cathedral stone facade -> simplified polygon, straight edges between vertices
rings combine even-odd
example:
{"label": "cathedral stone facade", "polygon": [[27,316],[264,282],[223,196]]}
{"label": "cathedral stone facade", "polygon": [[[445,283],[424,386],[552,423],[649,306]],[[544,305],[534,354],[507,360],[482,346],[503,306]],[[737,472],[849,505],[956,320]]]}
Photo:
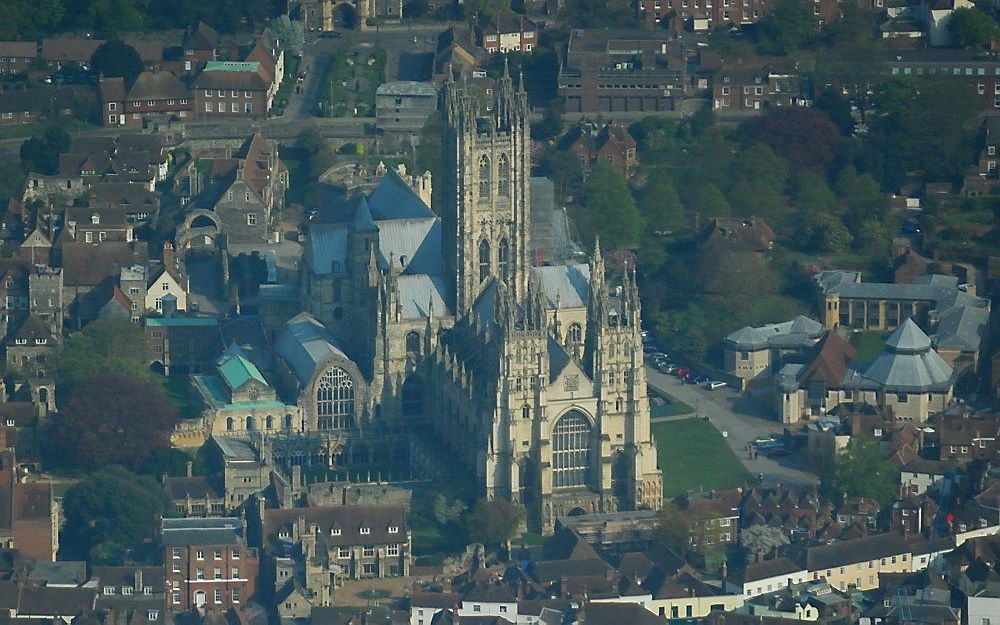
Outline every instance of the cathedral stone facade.
{"label": "cathedral stone facade", "polygon": [[371,194],[354,197],[350,221],[311,227],[303,265],[303,300],[311,326],[310,341],[281,350],[300,381],[300,410],[319,428],[342,429],[347,436],[393,431],[397,448],[401,432],[433,441],[447,452],[450,472],[472,476],[479,495],[523,503],[532,529],[551,532],[557,517],[570,514],[660,507],[662,482],[650,429],[640,330],[640,303],[633,269],[627,270],[619,285],[609,289],[599,243],[589,264],[532,265],[529,129],[526,93],[505,72],[492,101],[482,102],[453,80],[445,84],[442,96],[444,168],[441,217],[429,208],[431,178],[390,171]]}

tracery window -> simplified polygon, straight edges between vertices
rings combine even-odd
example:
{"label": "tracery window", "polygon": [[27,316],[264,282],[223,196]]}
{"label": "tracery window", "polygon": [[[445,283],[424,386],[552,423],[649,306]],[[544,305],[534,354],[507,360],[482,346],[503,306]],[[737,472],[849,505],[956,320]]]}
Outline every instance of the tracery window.
{"label": "tracery window", "polygon": [[571,411],[559,419],[554,427],[552,439],[553,459],[553,486],[558,488],[563,487],[575,487],[587,485],[590,465],[591,443],[591,426],[586,417],[578,411]]}
{"label": "tracery window", "polygon": [[479,198],[489,198],[491,191],[491,166],[489,157],[484,155],[480,158],[479,165]]}
{"label": "tracery window", "polygon": [[506,238],[502,238],[500,242],[498,250],[498,270],[501,279],[506,281],[508,278],[510,247]]}
{"label": "tracery window", "polygon": [[484,239],[479,246],[479,281],[481,282],[485,281],[490,274],[490,244]]}
{"label": "tracery window", "polygon": [[499,196],[508,196],[510,192],[510,165],[506,154],[501,154],[498,163],[498,188],[497,192]]}
{"label": "tracery window", "polygon": [[342,429],[353,427],[355,410],[355,393],[352,379],[343,368],[333,367],[325,372],[318,385],[316,393],[316,407],[318,419],[318,426],[319,430]]}

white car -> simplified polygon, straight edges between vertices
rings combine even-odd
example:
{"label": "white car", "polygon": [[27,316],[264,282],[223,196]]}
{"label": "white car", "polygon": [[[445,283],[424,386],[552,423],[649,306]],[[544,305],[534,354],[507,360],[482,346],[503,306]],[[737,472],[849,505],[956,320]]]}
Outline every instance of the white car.
{"label": "white car", "polygon": [[722,381],[710,381],[706,383],[706,387],[710,390],[715,390],[719,388],[727,386],[727,383]]}

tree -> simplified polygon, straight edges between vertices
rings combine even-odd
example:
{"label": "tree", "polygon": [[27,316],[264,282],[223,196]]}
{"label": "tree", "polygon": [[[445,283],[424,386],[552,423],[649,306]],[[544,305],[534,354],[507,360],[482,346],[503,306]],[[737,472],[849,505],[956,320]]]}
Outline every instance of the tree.
{"label": "tree", "polygon": [[568,196],[577,194],[583,179],[583,174],[580,161],[575,154],[552,146],[542,155],[541,166],[543,170],[554,183],[557,205],[561,205]]}
{"label": "tree", "polygon": [[609,249],[634,246],[642,235],[643,221],[635,205],[629,189],[620,172],[611,164],[602,162],[595,167],[583,185],[582,210],[576,212],[575,220],[584,241],[593,241],[599,234],[603,239]]}
{"label": "tree", "polygon": [[65,12],[62,0],[4,0],[0,5],[0,39],[37,39],[41,33],[53,31],[61,22]]}
{"label": "tree", "polygon": [[12,158],[6,157],[0,157],[0,206],[6,206],[9,199],[14,198],[19,200],[24,190],[25,176],[23,171],[18,162]]}
{"label": "tree", "polygon": [[703,220],[715,217],[726,217],[730,215],[730,205],[716,185],[709,182],[700,184],[693,181],[689,184],[683,203],[689,210],[697,212]]}
{"label": "tree", "polygon": [[90,549],[88,557],[88,562],[93,566],[120,566],[124,565],[127,554],[126,548],[119,544],[114,542],[105,542],[97,545]]}
{"label": "tree", "polygon": [[474,16],[478,16],[479,21],[484,21],[499,15],[511,12],[511,4],[510,0],[465,0],[462,4],[462,8],[465,16],[471,19]]}
{"label": "tree", "polygon": [[60,558],[85,559],[95,550],[95,555],[114,555],[119,547],[130,548],[154,538],[159,518],[169,510],[170,503],[159,484],[152,478],[133,474],[121,466],[106,466],[90,474],[68,490],[62,504],[65,523],[61,537]]}
{"label": "tree", "polygon": [[564,127],[562,99],[557,98],[553,98],[545,108],[543,112],[541,121],[534,125],[532,129],[534,137],[539,140],[547,140],[559,136],[562,132]]}
{"label": "tree", "polygon": [[575,0],[571,2],[566,2],[560,12],[560,20],[575,28],[606,28],[612,24],[619,28],[629,28],[635,26],[637,21],[634,10],[632,9],[633,3],[627,0]]}
{"label": "tree", "polygon": [[762,116],[745,122],[741,128],[741,134],[747,143],[759,142],[768,145],[778,156],[782,158],[795,169],[809,169],[817,172],[826,170],[830,163],[834,160],[841,137],[838,128],[824,112],[812,108],[798,107],[781,107]]}
{"label": "tree", "polygon": [[683,556],[691,548],[692,532],[692,523],[690,518],[674,501],[665,504],[659,512],[655,532],[657,542]]}
{"label": "tree", "polygon": [[653,231],[678,230],[684,223],[684,208],[681,203],[679,196],[669,177],[659,172],[651,171],[646,184],[639,197],[639,209],[648,228]]}
{"label": "tree", "polygon": [[174,447],[160,447],[153,449],[143,464],[140,473],[158,478],[164,475],[175,477],[182,477],[187,475],[187,466],[189,461],[193,462],[194,474],[201,475],[199,463],[188,454]]}
{"label": "tree", "polygon": [[525,516],[525,511],[523,507],[502,499],[479,500],[466,518],[466,527],[470,539],[486,546],[498,545],[514,537]]}
{"label": "tree", "polygon": [[988,45],[992,41],[1000,37],[1000,27],[994,18],[974,7],[969,8],[963,7],[954,10],[947,24],[949,31],[959,46],[968,48]]}
{"label": "tree", "polygon": [[141,57],[135,48],[119,40],[111,40],[102,44],[96,49],[91,58],[91,68],[94,73],[106,77],[122,77],[126,86],[126,90],[130,88],[143,69],[143,65]]}
{"label": "tree", "polygon": [[838,128],[842,134],[849,135],[854,132],[855,122],[851,113],[850,103],[833,87],[828,87],[815,99],[815,104],[816,108],[824,112]]}
{"label": "tree", "polygon": [[45,131],[43,138],[31,137],[21,145],[19,154],[24,172],[34,172],[49,175],[55,174],[58,167],[59,155],[68,150],[71,144],[71,137],[62,126],[50,126]]}
{"label": "tree", "polygon": [[759,23],[760,35],[758,42],[758,47],[761,53],[783,55],[787,54],[797,49],[810,41],[817,30],[813,12],[813,3],[808,0],[776,0],[769,15]]}
{"label": "tree", "polygon": [[823,476],[823,487],[830,497],[868,497],[885,504],[893,500],[898,492],[898,468],[890,463],[876,441],[859,435],[852,437],[849,443],[835,458],[832,471]]}
{"label": "tree", "polygon": [[783,529],[762,524],[756,524],[740,532],[740,544],[746,554],[748,564],[759,560],[765,555],[789,544],[789,538]]}
{"label": "tree", "polygon": [[439,494],[435,499],[433,506],[433,512],[434,518],[439,524],[444,525],[456,523],[467,510],[467,505],[460,499],[455,499],[450,505],[443,494]]}
{"label": "tree", "polygon": [[304,30],[301,22],[296,20],[291,20],[287,15],[283,14],[271,23],[270,27],[272,32],[277,39],[284,50],[293,55],[301,55],[304,43]]}
{"label": "tree", "polygon": [[148,0],[72,0],[81,10],[78,14],[81,18],[85,17],[85,24],[100,31],[105,37],[112,38],[124,33],[138,31],[143,27],[144,19],[149,2]]}
{"label": "tree", "polygon": [[72,394],[52,423],[50,434],[50,446],[55,460],[88,470],[108,464],[121,464],[138,471],[155,449],[170,446],[170,436],[178,420],[177,409],[159,387],[144,380],[119,374],[97,374],[84,380],[74,388]]}
{"label": "tree", "polygon": [[59,361],[58,372],[59,380],[63,386],[71,387],[99,372],[103,374],[116,374],[143,379],[148,378],[151,355],[146,337],[141,327],[126,320],[106,318],[92,321],[83,330],[70,336]]}

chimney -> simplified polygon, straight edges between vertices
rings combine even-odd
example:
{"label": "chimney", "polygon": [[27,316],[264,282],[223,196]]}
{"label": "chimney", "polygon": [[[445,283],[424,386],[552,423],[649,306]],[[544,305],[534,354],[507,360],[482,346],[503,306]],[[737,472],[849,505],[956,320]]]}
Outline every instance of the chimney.
{"label": "chimney", "polygon": [[188,478],[194,477],[193,476],[193,461],[188,460],[186,464],[186,473]]}
{"label": "chimney", "polygon": [[134,595],[140,595],[142,591],[143,583],[142,568],[137,566],[135,573],[135,582]]}

